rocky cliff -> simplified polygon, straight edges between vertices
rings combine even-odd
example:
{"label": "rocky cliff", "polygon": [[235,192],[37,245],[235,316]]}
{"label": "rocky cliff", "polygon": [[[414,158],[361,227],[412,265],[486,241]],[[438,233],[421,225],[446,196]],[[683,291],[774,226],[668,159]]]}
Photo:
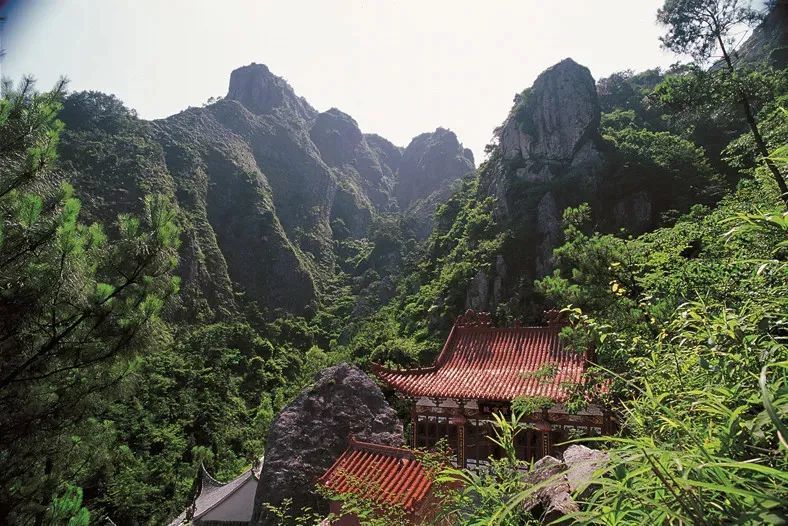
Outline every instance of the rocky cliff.
{"label": "rocky cliff", "polygon": [[516,96],[511,111],[496,132],[497,141],[488,160],[480,169],[477,202],[492,198],[493,214],[503,241],[499,252],[488,255],[486,262],[468,281],[464,308],[494,310],[504,303],[515,305],[514,311],[537,315],[541,309],[532,287],[533,281],[553,272],[553,250],[562,242],[562,216],[565,209],[587,202],[590,206],[596,229],[603,232],[618,232],[622,229],[637,234],[659,225],[665,213],[675,216],[695,203],[713,203],[720,184],[709,164],[704,151],[672,132],[635,125],[601,128],[601,113],[596,84],[588,69],[570,59],[566,59],[542,72],[530,87]]}
{"label": "rocky cliff", "polygon": [[[456,189],[456,183],[460,177],[473,173],[475,166],[472,152],[468,149],[464,148],[452,131],[438,127],[433,133],[425,133],[415,137],[403,152],[398,173],[395,195],[400,210],[409,214],[417,225],[416,234],[421,238],[427,237],[433,229],[433,215],[438,205],[446,201]],[[449,178],[444,174],[453,174]]]}
{"label": "rocky cliff", "polygon": [[488,161],[479,172],[479,200],[489,197],[494,199],[493,210],[497,223],[512,234],[488,271],[479,270],[470,282],[466,295],[466,307],[485,310],[495,308],[512,294],[518,284],[529,283],[551,271],[552,250],[560,243],[562,213],[565,207],[593,200],[601,182],[609,171],[609,159],[600,132],[600,110],[595,83],[588,69],[568,58],[541,73],[531,87],[516,96],[512,110],[496,133],[498,140]]}
{"label": "rocky cliff", "polygon": [[734,59],[739,66],[746,65],[757,65],[767,63],[777,69],[785,68],[788,63],[788,3],[784,0],[777,0],[772,8],[759,26],[755,28],[750,36],[734,53]]}
{"label": "rocky cliff", "polygon": [[[180,266],[184,292],[178,315],[189,319],[204,320],[229,318],[245,305],[254,304],[263,310],[280,309],[308,316],[320,302],[321,289],[337,268],[336,240],[365,237],[374,215],[405,209],[428,198],[437,203],[451,183],[474,169],[472,156],[447,129],[418,136],[409,147],[399,148],[380,136],[362,133],[354,119],[336,108],[320,113],[295,93],[291,86],[260,63],[233,70],[226,97],[200,108],[191,108],[171,117],[150,122],[139,120],[114,98],[97,93],[72,94],[63,115],[67,130],[62,151],[63,167],[86,203],[86,215],[110,220],[119,212],[139,210],[142,195],[154,191],[170,194],[182,213],[183,241]],[[428,216],[434,209],[434,204],[418,209]]]}
{"label": "rocky cliff", "polygon": [[297,516],[299,510],[308,507],[315,509],[321,502],[315,492],[315,480],[325,472],[345,449],[351,434],[362,440],[399,447],[403,444],[403,429],[400,421],[373,380],[355,366],[341,364],[326,369],[319,373],[313,385],[306,389],[277,415],[269,430],[265,458],[255,499],[254,524],[271,526],[280,524],[264,503],[280,508],[289,501],[289,510]]}
{"label": "rocky cliff", "polygon": [[[536,202],[534,229],[536,233],[534,271],[537,277],[549,272],[552,252],[559,239],[562,210],[570,203],[593,194],[606,167],[599,128],[600,110],[595,83],[588,69],[568,58],[541,73],[532,86],[516,98],[514,107],[500,130],[500,147],[504,168],[482,184],[497,198],[502,215],[507,216],[515,201],[523,196],[513,188],[518,187],[531,194]],[[559,187],[561,182],[571,184],[576,191],[569,195],[562,195]]]}

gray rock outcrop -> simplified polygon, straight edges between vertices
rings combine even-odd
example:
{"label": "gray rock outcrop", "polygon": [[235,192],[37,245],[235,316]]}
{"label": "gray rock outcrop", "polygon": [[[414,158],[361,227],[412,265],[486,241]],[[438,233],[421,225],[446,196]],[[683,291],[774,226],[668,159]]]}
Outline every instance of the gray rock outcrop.
{"label": "gray rock outcrop", "polygon": [[498,142],[485,166],[480,171],[479,198],[493,197],[493,213],[497,222],[504,228],[517,232],[517,245],[513,240],[497,257],[494,272],[477,272],[466,289],[466,308],[482,308],[494,310],[501,301],[518,300],[516,296],[522,293],[521,283],[529,283],[550,273],[553,267],[553,251],[562,241],[562,213],[566,207],[597,200],[600,188],[609,172],[610,160],[599,130],[601,112],[595,82],[588,69],[568,58],[541,73],[530,87],[515,97],[514,105],[503,124],[496,131]]}
{"label": "gray rock outcrop", "polygon": [[447,184],[473,171],[475,167],[472,152],[461,145],[453,131],[438,127],[435,132],[422,134],[414,138],[403,152],[395,192],[401,210],[405,210],[418,200],[422,199],[447,186]]}
{"label": "gray rock outcrop", "polygon": [[490,269],[490,275],[483,270],[479,270],[472,279],[466,293],[465,308],[478,311],[488,311],[495,310],[502,301],[503,297],[503,283],[507,276],[507,266],[503,256],[499,254],[496,257],[494,268]]}
{"label": "gray rock outcrop", "polygon": [[364,372],[352,365],[342,364],[320,371],[313,386],[306,389],[277,415],[269,430],[264,462],[255,500],[254,525],[276,525],[263,503],[281,506],[285,499],[291,499],[291,509],[295,511],[318,504],[319,500],[314,491],[315,480],[327,470],[347,446],[347,440],[351,434],[364,441],[396,446],[403,445],[403,428],[394,411],[386,402],[380,389]]}
{"label": "gray rock outcrop", "polygon": [[597,179],[606,166],[606,160],[600,148],[601,136],[599,131],[600,109],[595,82],[588,69],[568,58],[539,74],[532,87],[515,97],[515,105],[499,130],[500,151],[503,162],[498,170],[491,170],[486,179],[481,181],[488,194],[498,197],[498,214],[509,215],[512,187],[533,187],[534,191],[563,179],[577,178],[580,193],[593,191],[597,185]]}
{"label": "gray rock outcrop", "polygon": [[[595,82],[588,69],[567,58],[541,73],[531,88],[519,96],[515,107],[503,127],[501,133],[501,146],[504,159],[511,160],[520,159],[525,162],[525,177],[538,181],[549,177],[556,168],[563,170],[598,132],[600,113]],[[584,152],[581,158],[587,158],[590,152]]]}
{"label": "gray rock outcrop", "polygon": [[563,455],[563,461],[548,455],[536,462],[525,478],[528,485],[543,485],[534,495],[522,503],[526,510],[532,511],[542,509],[542,523],[550,523],[567,514],[578,511],[579,507],[572,495],[577,495],[582,499],[595,489],[591,485],[595,472],[605,466],[609,459],[607,453],[580,445],[570,445]]}
{"label": "gray rock outcrop", "polygon": [[397,183],[394,189],[399,209],[413,219],[412,223],[416,226],[415,233],[420,239],[424,239],[431,233],[434,223],[434,214],[438,206],[449,198],[455,190],[460,179],[476,170],[472,152],[463,146],[452,131],[439,127],[433,133],[425,133],[415,137],[403,151],[402,157],[397,176]]}
{"label": "gray rock outcrop", "polygon": [[270,113],[277,109],[293,112],[306,120],[317,113],[303,98],[297,96],[291,86],[283,79],[271,73],[266,65],[253,63],[236,69],[231,74],[228,92],[226,98],[230,100],[236,100],[253,113],[260,115]]}
{"label": "gray rock outcrop", "polygon": [[[737,67],[746,66],[756,66],[767,63],[777,69],[785,68],[788,64],[788,3],[784,0],[777,0],[770,11],[759,26],[755,28],[749,37],[735,52],[732,57]],[[718,68],[725,67],[724,61],[720,60],[711,67]]]}

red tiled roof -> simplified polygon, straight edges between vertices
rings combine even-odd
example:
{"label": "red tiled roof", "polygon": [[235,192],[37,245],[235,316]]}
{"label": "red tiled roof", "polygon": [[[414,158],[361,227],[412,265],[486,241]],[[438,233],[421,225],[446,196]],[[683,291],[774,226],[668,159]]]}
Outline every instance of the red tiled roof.
{"label": "red tiled roof", "polygon": [[[568,394],[564,384],[576,384],[581,382],[586,357],[563,349],[558,336],[560,326],[496,328],[483,324],[464,325],[459,323],[454,326],[440,355],[433,366],[419,369],[395,370],[374,365],[373,370],[378,377],[398,391],[411,396],[500,401],[510,401],[518,396],[546,396],[558,402],[565,401]],[[555,374],[536,373],[546,367],[552,368]]]}
{"label": "red tiled roof", "polygon": [[433,482],[426,469],[411,450],[363,442],[351,438],[348,448],[318,481],[323,486],[338,493],[346,493],[351,492],[376,503],[403,507],[406,511],[411,512],[419,508],[429,493]]}

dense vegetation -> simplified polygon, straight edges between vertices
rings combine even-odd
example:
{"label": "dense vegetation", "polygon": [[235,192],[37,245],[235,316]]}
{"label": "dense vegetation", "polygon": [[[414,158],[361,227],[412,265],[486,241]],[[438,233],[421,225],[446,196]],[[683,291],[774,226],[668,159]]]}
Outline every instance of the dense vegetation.
{"label": "dense vegetation", "polygon": [[[786,157],[785,135],[788,114],[778,106],[785,89],[783,73],[777,72],[777,95],[764,105],[756,119],[748,106],[755,88],[764,85],[762,73],[739,75],[732,68],[714,75],[696,69],[665,79],[654,91],[664,104],[704,111],[728,111],[726,104],[741,105],[749,123],[768,123],[734,140],[724,152],[731,167],[740,169],[738,187],[712,208],[696,205],[669,226],[633,238],[595,232],[589,206],[565,210],[564,244],[554,251],[556,271],[534,285],[551,304],[567,305],[575,323],[563,333],[567,344],[582,349],[594,343],[598,362],[589,375],[594,381],[576,393],[577,407],[594,400],[618,407],[619,435],[595,444],[608,450],[611,463],[593,481],[599,487],[583,504],[581,511],[564,518],[579,524],[783,524],[788,503],[788,449],[785,422],[788,415],[788,332],[786,328],[788,271],[788,213],[782,203]],[[660,12],[660,20],[669,26],[665,46],[707,56],[716,45],[714,32],[725,29],[701,20],[709,11],[725,24],[743,20],[752,15],[733,2],[668,1]],[[505,474],[490,481],[467,478],[466,498],[495,503],[486,509],[458,512],[467,524],[524,524],[537,518],[524,515],[521,506],[539,487],[527,487],[520,477]],[[615,135],[633,145],[632,138],[656,133],[632,130],[632,124],[643,117],[632,107],[608,113],[608,136]],[[686,148],[674,139],[672,153],[697,151],[690,142]],[[602,383],[608,387],[603,396],[594,387]],[[640,149],[630,151],[636,161]]]}
{"label": "dense vegetation", "polygon": [[[0,108],[0,164],[1,260],[0,326],[2,430],[0,523],[54,523],[87,513],[80,503],[89,503],[94,521],[109,513],[116,521],[160,523],[177,514],[188,499],[200,462],[221,477],[231,477],[262,454],[266,429],[277,409],[319,370],[333,360],[315,344],[327,344],[322,332],[302,319],[284,315],[269,323],[250,306],[247,320],[194,326],[172,323],[180,311],[172,298],[180,293],[176,272],[181,217],[166,195],[141,196],[144,216],[121,214],[113,223],[79,223],[80,202],[56,165],[58,143],[63,127],[57,118],[64,96],[63,85],[48,93],[35,93],[27,80],[17,89],[6,83]],[[116,142],[132,122],[121,105],[106,104],[101,129],[117,129]],[[95,141],[97,156],[108,144]]]}
{"label": "dense vegetation", "polygon": [[[736,0],[667,0],[658,17],[666,27],[665,47],[694,55],[694,63],[665,71],[621,72],[598,82],[603,147],[611,159],[611,192],[598,198],[604,203],[617,195],[647,190],[659,215],[651,231],[616,230],[602,207],[579,203],[564,210],[563,239],[553,254],[554,272],[535,280],[523,262],[532,236],[535,185],[513,186],[511,197],[521,206],[503,219],[481,182],[507,169],[496,141],[489,148],[489,157],[436,212],[434,232],[421,244],[413,219],[403,215],[376,216],[364,237],[342,235],[330,241],[337,259],[333,277],[322,276],[319,306],[309,319],[264,309],[230,292],[211,309],[201,293],[180,289],[178,245],[203,227],[204,217],[179,208],[173,183],[156,163],[165,154],[150,138],[152,131],[114,98],[95,93],[65,94],[64,85],[37,94],[28,80],[18,87],[4,84],[0,106],[0,524],[84,524],[110,516],[118,524],[160,524],[178,513],[190,499],[200,463],[221,479],[231,479],[263,454],[266,431],[275,413],[323,367],[343,360],[407,365],[431,362],[455,316],[465,309],[470,282],[478,272],[494,271],[502,254],[510,263],[511,280],[494,315],[499,322],[534,321],[545,306],[566,307],[575,322],[564,334],[568,347],[596,344],[598,361],[589,379],[607,384],[603,402],[618,408],[619,435],[599,445],[610,452],[612,469],[598,475],[599,488],[573,520],[591,524],[775,524],[788,506],[788,428],[788,218],[781,198],[788,162],[787,70],[739,65],[726,48],[731,29],[756,18]],[[503,459],[490,474],[465,477],[465,492],[447,492],[453,519],[468,524],[524,524],[537,520],[518,505],[535,490],[523,482],[516,461]],[[76,194],[92,200],[97,194],[114,196],[113,206],[90,202],[89,225]],[[520,424],[501,421],[498,440],[507,442]],[[599,396],[599,391],[578,391],[572,405],[577,408]],[[104,187],[74,189],[68,182],[75,175]],[[129,176],[149,195],[124,192]],[[707,68],[714,50],[723,51],[723,63]],[[526,109],[524,93],[512,110],[515,116]],[[206,244],[199,258],[215,258]],[[345,221],[335,217],[332,228],[339,232]],[[58,116],[72,125],[66,136]],[[346,502],[362,513],[365,503]],[[710,8],[716,20],[705,24]]]}

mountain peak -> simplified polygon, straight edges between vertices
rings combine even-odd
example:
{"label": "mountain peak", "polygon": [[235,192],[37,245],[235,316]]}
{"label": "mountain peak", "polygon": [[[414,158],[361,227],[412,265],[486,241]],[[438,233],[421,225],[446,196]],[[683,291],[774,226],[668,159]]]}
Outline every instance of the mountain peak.
{"label": "mountain peak", "polygon": [[595,82],[588,69],[570,58],[566,58],[541,73],[531,87],[515,98],[515,104],[501,131],[501,145],[504,158],[511,160],[548,159],[558,163],[569,163],[581,145],[598,132],[600,109]]}
{"label": "mountain peak", "polygon": [[316,112],[305,100],[297,96],[292,88],[284,79],[273,74],[265,64],[252,63],[236,69],[231,73],[227,99],[238,101],[247,109],[253,113],[260,115],[271,113],[277,109],[289,110],[304,118],[310,117]]}
{"label": "mountain peak", "polygon": [[416,201],[444,188],[448,188],[450,183],[475,169],[474,159],[470,150],[463,147],[457,138],[455,133],[445,128],[439,127],[434,132],[421,134],[414,138],[404,150],[400,166],[396,194],[401,209],[406,209]]}

